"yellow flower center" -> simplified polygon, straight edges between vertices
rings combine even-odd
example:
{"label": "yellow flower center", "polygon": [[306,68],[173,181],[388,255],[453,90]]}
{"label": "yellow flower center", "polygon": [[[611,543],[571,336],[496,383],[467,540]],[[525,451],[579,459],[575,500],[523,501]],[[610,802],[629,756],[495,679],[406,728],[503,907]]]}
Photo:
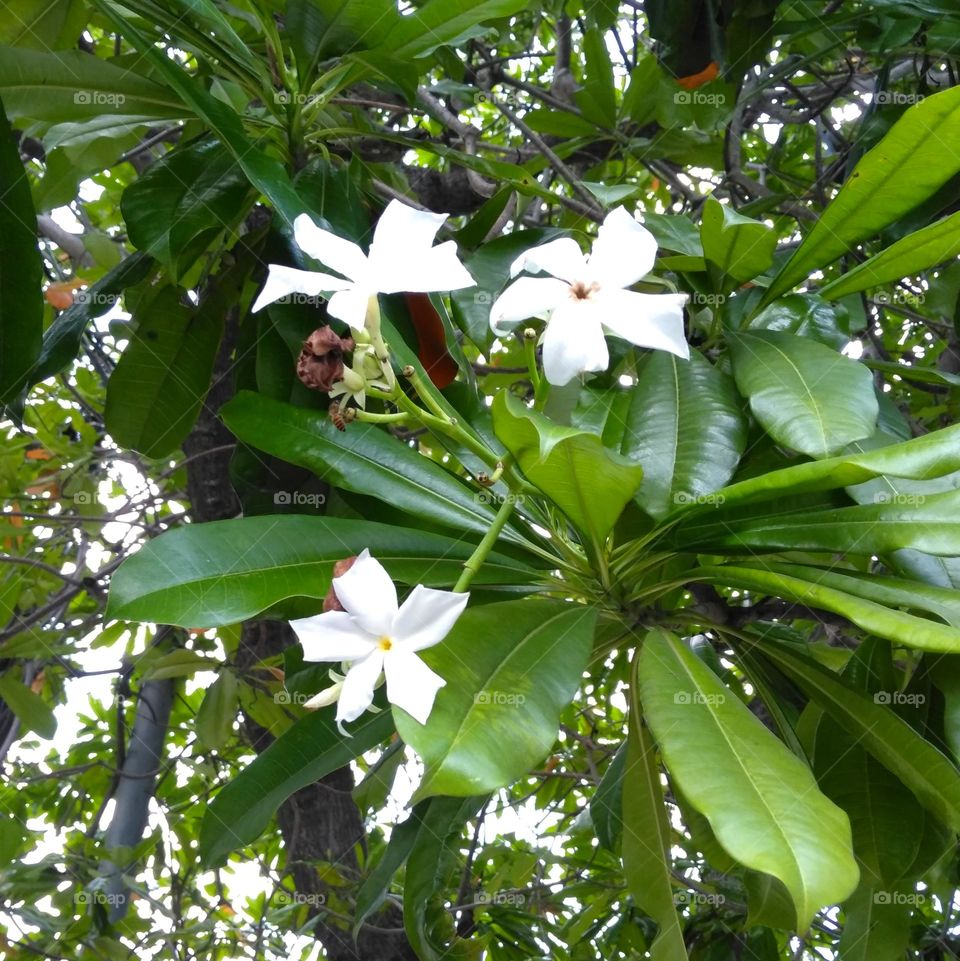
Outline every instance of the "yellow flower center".
{"label": "yellow flower center", "polygon": [[393,645],[393,642],[391,638],[387,636],[382,636],[379,640],[378,644],[378,648],[384,651],[390,651]]}

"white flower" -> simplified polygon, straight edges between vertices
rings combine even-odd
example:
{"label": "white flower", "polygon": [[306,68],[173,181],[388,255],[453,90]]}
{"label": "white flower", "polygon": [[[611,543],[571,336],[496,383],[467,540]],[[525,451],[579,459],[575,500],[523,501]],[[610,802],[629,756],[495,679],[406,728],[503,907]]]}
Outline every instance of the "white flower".
{"label": "white flower", "polygon": [[549,319],[542,339],[544,373],[549,383],[562,387],[580,372],[605,370],[610,360],[604,334],[605,330],[638,346],[666,350],[688,360],[690,350],[684,336],[683,309],[687,295],[638,293],[627,289],[653,268],[658,244],[650,233],[621,206],[607,214],[589,256],[585,257],[573,238],[560,238],[529,250],[512,263],[511,277],[523,271],[550,273],[550,278],[521,277],[509,286],[491,306],[490,326],[498,336],[503,336],[519,323],[533,317]]}
{"label": "white flower", "polygon": [[290,622],[303,647],[305,661],[351,662],[340,690],[336,717],[338,724],[354,720],[371,706],[381,673],[385,674],[388,700],[408,713],[423,725],[428,720],[437,691],[447,683],[426,665],[416,652],[437,644],[445,638],[466,606],[469,595],[433,589],[417,585],[399,609],[394,584],[381,564],[365,549],[346,573],[333,579],[333,589],[345,611],[332,611]]}
{"label": "white flower", "polygon": [[451,240],[432,247],[436,233],[448,215],[417,210],[392,199],[377,223],[368,255],[356,244],[318,226],[304,213],[294,221],[294,236],[299,247],[311,257],[338,272],[341,276],[270,264],[266,283],[252,309],[256,312],[268,304],[295,293],[314,296],[333,291],[327,307],[329,315],[347,323],[355,332],[363,329],[369,301],[379,293],[448,291],[476,285],[475,281],[458,259],[456,243]]}

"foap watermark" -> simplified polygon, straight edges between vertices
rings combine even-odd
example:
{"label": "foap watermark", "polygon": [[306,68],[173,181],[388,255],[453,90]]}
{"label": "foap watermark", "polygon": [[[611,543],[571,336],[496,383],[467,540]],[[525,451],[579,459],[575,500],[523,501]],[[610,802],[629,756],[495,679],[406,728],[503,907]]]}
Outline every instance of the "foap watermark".
{"label": "foap watermark", "polygon": [[72,498],[75,506],[82,507],[91,506],[95,501],[95,497],[90,491],[80,491],[75,493],[74,493]]}
{"label": "foap watermark", "polygon": [[696,494],[686,491],[679,491],[674,494],[673,499],[674,504],[679,505],[707,505],[717,507],[721,506],[725,501],[725,496],[717,493],[712,493]]}
{"label": "foap watermark", "polygon": [[120,93],[97,90],[82,89],[74,92],[73,100],[75,105],[91,105],[101,107],[120,107],[126,102],[126,96]]}
{"label": "foap watermark", "polygon": [[326,904],[326,895],[321,893],[307,893],[282,891],[275,894],[275,899],[278,904],[287,905],[307,905],[311,907],[320,907]]}
{"label": "foap watermark", "polygon": [[306,493],[298,491],[278,491],[274,493],[273,501],[276,506],[283,506],[310,507],[314,509],[318,509],[324,505],[326,501],[326,495],[317,493]]}
{"label": "foap watermark", "polygon": [[720,906],[726,902],[726,898],[723,894],[693,891],[676,891],[673,896],[673,902],[676,906],[691,905],[705,905]]}
{"label": "foap watermark", "polygon": [[276,104],[285,105],[293,104],[301,106],[306,105],[311,105],[322,102],[323,98],[318,94],[292,92],[283,90],[274,92],[274,101]]}
{"label": "foap watermark", "polygon": [[900,506],[920,506],[927,500],[926,495],[915,493],[906,493],[894,491],[881,491],[874,494],[873,501],[876,504],[886,504]]}
{"label": "foap watermark", "polygon": [[727,103],[727,94],[718,92],[707,92],[700,90],[682,90],[675,93],[673,99],[675,104],[684,105],[701,105],[718,106]]}
{"label": "foap watermark", "polygon": [[875,891],[873,897],[874,904],[881,905],[911,905],[915,906],[923,904],[927,899],[926,895],[920,892],[910,891]]}
{"label": "foap watermark", "polygon": [[491,293],[485,290],[479,290],[473,293],[473,297],[474,303],[479,306],[489,306],[493,300]]}
{"label": "foap watermark", "polygon": [[698,306],[702,306],[715,307],[724,304],[726,300],[726,295],[714,293],[706,294],[698,292],[694,292],[691,296],[691,303]]}
{"label": "foap watermark", "polygon": [[889,304],[914,307],[922,305],[925,300],[925,294],[922,292],[915,292],[900,288],[896,288],[888,291],[878,291],[873,298],[875,303],[883,305]]}
{"label": "foap watermark", "polygon": [[109,892],[101,890],[94,890],[90,891],[81,891],[74,894],[74,903],[78,905],[100,905],[108,907],[113,907],[126,904],[131,896],[126,892]]}
{"label": "foap watermark", "polygon": [[897,91],[881,90],[875,94],[874,100],[877,104],[886,105],[901,105],[905,106],[914,105],[926,99],[926,95],[919,93],[909,93]]}
{"label": "foap watermark", "polygon": [[521,106],[522,102],[519,97],[512,93],[507,91],[496,92],[488,91],[480,91],[474,95],[474,101],[475,105],[480,106],[490,104],[495,106],[500,105],[511,108]]}
{"label": "foap watermark", "polygon": [[517,707],[522,706],[525,702],[527,698],[523,694],[497,690],[481,690],[474,695],[474,703],[478,705],[491,705]]}
{"label": "foap watermark", "polygon": [[521,906],[525,903],[526,899],[525,895],[519,892],[505,891],[492,893],[484,892],[478,892],[475,900],[478,905],[492,905]]}
{"label": "foap watermark", "polygon": [[515,505],[522,504],[525,499],[525,495],[521,493],[512,493],[502,494],[489,490],[482,490],[474,493],[474,501],[478,504],[498,507],[506,503],[510,503]]}
{"label": "foap watermark", "polygon": [[917,693],[910,693],[899,691],[880,691],[873,694],[873,699],[876,704],[891,706],[902,705],[914,707],[922,706],[926,701],[926,695]]}
{"label": "foap watermark", "polygon": [[327,302],[327,298],[320,294],[310,294],[295,291],[277,298],[276,303],[285,305],[308,306],[321,307]]}
{"label": "foap watermark", "polygon": [[275,704],[286,705],[304,705],[310,698],[309,696],[300,692],[293,692],[283,689],[275,694],[273,699]]}
{"label": "foap watermark", "polygon": [[120,298],[119,294],[97,291],[90,289],[79,289],[73,293],[73,301],[74,305],[78,305],[109,308],[117,303]]}
{"label": "foap watermark", "polygon": [[726,697],[723,693],[711,694],[705,694],[699,691],[692,692],[684,691],[679,691],[674,694],[673,700],[675,704],[682,705],[702,704],[714,706],[725,703]]}

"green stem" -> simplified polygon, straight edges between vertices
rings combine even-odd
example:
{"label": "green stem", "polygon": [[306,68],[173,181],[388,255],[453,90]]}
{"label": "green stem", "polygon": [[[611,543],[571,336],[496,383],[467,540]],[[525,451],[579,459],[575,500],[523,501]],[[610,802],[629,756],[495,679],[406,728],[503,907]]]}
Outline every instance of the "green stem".
{"label": "green stem", "polygon": [[464,569],[453,590],[456,593],[466,592],[470,584],[493,547],[514,508],[513,498],[506,498],[502,504],[489,529],[471,556],[464,564]]}
{"label": "green stem", "polygon": [[375,413],[357,409],[355,420],[373,423],[401,423],[409,420],[411,416],[408,412],[404,411],[396,413]]}

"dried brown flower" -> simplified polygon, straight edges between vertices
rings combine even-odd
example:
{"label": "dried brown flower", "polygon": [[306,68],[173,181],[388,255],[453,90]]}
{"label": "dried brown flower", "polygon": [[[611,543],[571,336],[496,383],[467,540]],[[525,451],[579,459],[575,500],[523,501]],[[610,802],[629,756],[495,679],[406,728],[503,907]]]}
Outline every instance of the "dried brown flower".
{"label": "dried brown flower", "polygon": [[296,369],[298,378],[309,388],[327,392],[342,378],[344,368],[343,361],[343,353],[353,350],[354,344],[352,337],[340,338],[330,325],[326,325],[314,331],[306,340],[297,361]]}
{"label": "dried brown flower", "polygon": [[[324,613],[331,611],[345,611],[338,598],[332,585],[331,585],[325,598],[322,609]],[[346,573],[353,565],[357,559],[358,555],[354,555],[336,562],[333,568],[333,577],[336,578]]]}

